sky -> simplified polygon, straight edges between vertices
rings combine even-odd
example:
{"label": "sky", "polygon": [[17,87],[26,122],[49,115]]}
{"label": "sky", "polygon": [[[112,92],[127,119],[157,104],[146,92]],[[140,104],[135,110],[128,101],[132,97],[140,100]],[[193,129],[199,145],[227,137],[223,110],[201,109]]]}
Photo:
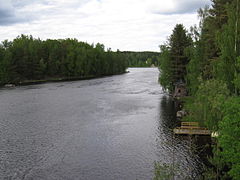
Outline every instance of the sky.
{"label": "sky", "polygon": [[198,24],[197,10],[206,5],[211,5],[211,0],[0,0],[0,42],[6,39],[11,40],[22,34],[31,35],[35,38],[46,39],[57,39],[74,38],[92,44],[100,43],[104,44],[106,48],[111,48],[112,50],[131,51],[159,51],[159,45],[164,44],[172,32],[175,25],[180,23],[184,25],[188,30],[191,25]]}

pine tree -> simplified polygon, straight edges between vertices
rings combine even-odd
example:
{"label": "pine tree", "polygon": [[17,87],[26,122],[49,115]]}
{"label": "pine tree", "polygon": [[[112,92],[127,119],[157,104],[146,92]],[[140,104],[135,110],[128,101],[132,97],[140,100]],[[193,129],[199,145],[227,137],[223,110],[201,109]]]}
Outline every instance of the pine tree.
{"label": "pine tree", "polygon": [[189,60],[189,59],[185,54],[185,49],[191,45],[192,41],[191,37],[187,34],[187,32],[182,24],[177,24],[174,29],[169,41],[170,51],[172,74],[172,82],[174,83],[180,81],[185,81],[186,71],[186,65],[188,64]]}
{"label": "pine tree", "polygon": [[174,29],[171,36],[170,36],[168,44],[163,46],[160,46],[161,49],[160,62],[161,75],[159,80],[165,89],[169,89],[168,90],[173,92],[174,84],[180,81],[185,82],[185,78],[187,71],[186,72],[186,67],[190,59],[186,56],[185,52],[188,47],[192,45],[192,40],[190,36],[187,32],[182,24],[177,24]]}

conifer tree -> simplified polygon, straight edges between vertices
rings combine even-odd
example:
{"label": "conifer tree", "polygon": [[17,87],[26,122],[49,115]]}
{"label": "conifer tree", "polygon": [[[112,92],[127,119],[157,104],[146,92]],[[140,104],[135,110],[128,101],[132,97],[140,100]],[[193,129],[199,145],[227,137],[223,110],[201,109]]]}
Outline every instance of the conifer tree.
{"label": "conifer tree", "polygon": [[186,71],[186,67],[190,59],[186,56],[185,51],[192,43],[192,40],[190,36],[182,24],[177,24],[174,29],[170,37],[167,45],[161,46],[160,67],[161,71],[161,75],[159,80],[165,89],[172,91],[174,87],[174,84],[180,81],[185,82]]}

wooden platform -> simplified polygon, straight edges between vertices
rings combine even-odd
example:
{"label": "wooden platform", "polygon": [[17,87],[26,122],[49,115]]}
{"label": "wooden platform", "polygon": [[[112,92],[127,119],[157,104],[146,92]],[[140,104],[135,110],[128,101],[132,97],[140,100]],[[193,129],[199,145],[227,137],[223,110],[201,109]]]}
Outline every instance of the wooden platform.
{"label": "wooden platform", "polygon": [[174,134],[181,135],[211,135],[211,131],[206,128],[200,127],[199,126],[198,122],[181,122],[181,127],[174,128]]}

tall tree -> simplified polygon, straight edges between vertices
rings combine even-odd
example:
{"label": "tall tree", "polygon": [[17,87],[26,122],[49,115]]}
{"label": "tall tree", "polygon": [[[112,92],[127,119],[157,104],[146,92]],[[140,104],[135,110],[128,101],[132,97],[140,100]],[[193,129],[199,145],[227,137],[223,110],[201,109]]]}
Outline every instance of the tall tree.
{"label": "tall tree", "polygon": [[240,8],[240,4],[239,0],[233,0],[232,3],[227,6],[228,21],[226,25],[223,26],[222,32],[218,34],[218,45],[221,51],[220,56],[220,61],[216,64],[218,68],[216,69],[217,74],[216,76],[221,79],[227,83],[228,87],[232,93],[238,94],[240,89],[234,84],[234,80],[236,76],[240,73],[240,68],[239,70],[237,63],[238,65],[237,59],[240,55],[240,25],[239,18]]}
{"label": "tall tree", "polygon": [[[182,24],[177,24],[174,29],[170,37],[167,45],[163,46],[161,46],[161,53],[162,53],[160,57],[160,67],[161,71],[160,82],[164,87],[171,91],[173,90],[174,83],[181,81],[185,82],[186,71],[186,67],[190,59],[186,56],[185,51],[190,45],[191,47],[192,41],[191,37],[188,33]],[[170,82],[165,82],[168,81]]]}
{"label": "tall tree", "polygon": [[173,91],[172,73],[171,65],[170,52],[169,47],[165,45],[161,45],[163,46],[160,46],[160,51],[161,53],[159,59],[159,71],[160,69],[159,81],[162,86],[165,90]]}
{"label": "tall tree", "polygon": [[185,54],[185,49],[191,45],[192,44],[192,40],[190,36],[182,24],[177,24],[174,29],[169,41],[170,51],[171,61],[172,67],[172,76],[173,74],[172,80],[173,82],[184,81],[185,81],[186,69],[186,65],[188,64],[189,60],[189,59]]}

